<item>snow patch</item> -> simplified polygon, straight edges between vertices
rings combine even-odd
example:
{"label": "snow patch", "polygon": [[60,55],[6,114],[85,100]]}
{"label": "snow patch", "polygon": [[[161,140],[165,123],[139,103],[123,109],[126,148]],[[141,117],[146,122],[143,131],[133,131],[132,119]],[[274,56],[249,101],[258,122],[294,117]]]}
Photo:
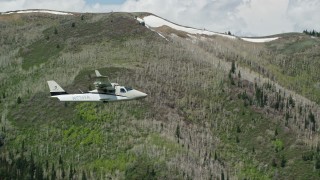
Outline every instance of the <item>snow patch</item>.
{"label": "snow patch", "polygon": [[158,17],[153,15],[148,15],[150,16],[147,16],[142,19],[141,18],[137,19],[140,22],[145,22],[145,23],[147,26],[155,28],[160,27],[165,25],[169,27],[177,30],[186,32],[190,34],[194,34],[207,35],[211,36],[212,35],[216,35],[225,37],[233,39],[236,39],[236,37],[234,36],[217,33],[210,31],[206,30],[202,30],[188,27],[181,26],[170,22]]}
{"label": "snow patch", "polygon": [[16,14],[31,13],[46,13],[58,15],[74,15],[71,13],[63,12],[59,11],[45,10],[22,10],[20,11],[12,11],[1,13],[3,15],[13,14],[18,13]]}
{"label": "snow patch", "polygon": [[144,20],[138,17],[136,19],[140,22],[138,23],[143,23],[144,21]]}
{"label": "snow patch", "polygon": [[158,32],[157,32],[159,36],[160,36],[168,41],[168,39],[160,33]]}
{"label": "snow patch", "polygon": [[275,37],[273,38],[241,38],[242,40],[250,42],[259,43],[269,42],[275,40],[279,39],[279,37]]}
{"label": "snow patch", "polygon": [[[152,31],[156,32],[159,36],[167,40],[168,41],[169,41],[165,36],[158,32],[152,29],[146,24],[144,24],[146,27]],[[138,17],[136,18],[138,22],[139,20],[140,25],[141,24],[146,22],[142,19]]]}

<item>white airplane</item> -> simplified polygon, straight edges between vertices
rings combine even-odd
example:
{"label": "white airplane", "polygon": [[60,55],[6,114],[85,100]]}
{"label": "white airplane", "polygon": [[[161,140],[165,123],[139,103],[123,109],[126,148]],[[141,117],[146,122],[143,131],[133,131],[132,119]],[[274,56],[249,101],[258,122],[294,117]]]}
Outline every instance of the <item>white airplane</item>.
{"label": "white airplane", "polygon": [[[120,85],[116,83],[104,82],[97,80],[99,81],[94,82],[96,89],[94,90],[79,94],[69,94],[58,85],[55,81],[52,80],[47,82],[50,89],[51,97],[53,98],[57,98],[61,101],[65,101],[86,102],[105,102],[120,101],[124,101],[140,99],[144,98],[148,95],[147,94],[131,88],[130,87],[120,86]],[[95,71],[97,78],[101,79],[102,78],[106,78],[106,76],[102,76],[97,69]]]}

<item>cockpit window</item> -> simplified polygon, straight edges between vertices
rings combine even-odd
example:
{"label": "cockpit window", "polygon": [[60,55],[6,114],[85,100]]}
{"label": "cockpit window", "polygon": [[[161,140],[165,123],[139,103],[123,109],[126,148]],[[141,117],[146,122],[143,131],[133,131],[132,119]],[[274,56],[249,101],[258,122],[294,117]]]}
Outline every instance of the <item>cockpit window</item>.
{"label": "cockpit window", "polygon": [[120,91],[122,93],[126,93],[126,90],[123,88],[121,88]]}
{"label": "cockpit window", "polygon": [[134,90],[130,87],[125,87],[127,91],[129,91]]}

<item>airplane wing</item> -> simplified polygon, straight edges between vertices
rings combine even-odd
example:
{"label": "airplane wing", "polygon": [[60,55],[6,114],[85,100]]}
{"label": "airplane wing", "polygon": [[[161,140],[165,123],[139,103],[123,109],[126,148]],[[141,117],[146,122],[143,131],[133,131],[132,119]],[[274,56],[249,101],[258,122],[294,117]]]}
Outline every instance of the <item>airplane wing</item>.
{"label": "airplane wing", "polygon": [[94,84],[97,90],[99,91],[114,90],[114,88],[110,82],[106,82],[96,81]]}
{"label": "airplane wing", "polygon": [[[99,80],[94,83],[94,84],[96,88],[98,91],[99,92],[115,91],[114,90],[114,88],[110,82],[108,82]],[[102,78],[107,78],[107,76],[100,75],[102,74],[97,70],[95,70],[96,77],[99,79]]]}

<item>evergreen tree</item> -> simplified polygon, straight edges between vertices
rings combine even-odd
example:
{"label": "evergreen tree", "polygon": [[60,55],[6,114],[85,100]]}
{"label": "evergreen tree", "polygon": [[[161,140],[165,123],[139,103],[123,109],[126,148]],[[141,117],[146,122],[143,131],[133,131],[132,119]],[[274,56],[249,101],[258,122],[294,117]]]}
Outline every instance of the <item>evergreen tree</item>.
{"label": "evergreen tree", "polygon": [[51,180],[55,180],[56,178],[56,173],[54,165],[54,163],[52,164],[51,175]]}
{"label": "evergreen tree", "polygon": [[266,93],[264,96],[264,101],[263,99],[264,105],[264,106],[267,105],[268,99],[268,97]]}
{"label": "evergreen tree", "polygon": [[221,172],[221,180],[222,180],[226,179],[224,177],[224,173],[222,169]]}
{"label": "evergreen tree", "polygon": [[311,126],[311,130],[314,131],[316,130],[316,124],[315,117],[311,110],[310,111],[308,117],[310,122],[312,123]]}
{"label": "evergreen tree", "polygon": [[176,136],[178,139],[179,142],[180,136],[180,130],[179,123],[176,128],[176,133],[175,131]]}
{"label": "evergreen tree", "polygon": [[302,159],[305,161],[312,161],[314,157],[314,152],[312,151],[308,151],[310,152],[306,152],[302,154]]}
{"label": "evergreen tree", "polygon": [[36,174],[35,179],[40,180],[44,179],[43,178],[43,170],[41,166],[39,164],[36,169]]}
{"label": "evergreen tree", "polygon": [[290,112],[286,111],[285,116],[286,123],[288,123],[288,121],[290,117],[289,113]]}
{"label": "evergreen tree", "polygon": [[29,171],[30,179],[34,179],[34,175],[35,175],[36,168],[32,153],[31,154],[29,165]]}
{"label": "evergreen tree", "polygon": [[21,172],[25,172],[26,168],[27,170],[28,163],[26,161],[25,156],[24,158],[23,153],[21,153],[21,155],[16,161],[17,169]]}
{"label": "evergreen tree", "polygon": [[22,100],[21,101],[20,95],[17,99],[17,104],[21,104]]}
{"label": "evergreen tree", "polygon": [[231,70],[229,71],[233,74],[234,74],[236,70],[235,61],[232,61]]}
{"label": "evergreen tree", "polygon": [[71,163],[69,170],[69,179],[73,179],[73,174],[74,176],[73,172],[73,168]]}
{"label": "evergreen tree", "polygon": [[65,179],[65,171],[63,166],[62,164],[61,171],[62,171],[61,174],[62,179]]}
{"label": "evergreen tree", "polygon": [[315,117],[311,110],[309,112],[309,117],[308,115],[310,122],[315,123]]}
{"label": "evergreen tree", "polygon": [[46,171],[48,171],[49,167],[49,163],[47,159],[46,158],[45,165]]}
{"label": "evergreen tree", "polygon": [[54,34],[58,34],[58,31],[56,27],[54,30]]}
{"label": "evergreen tree", "polygon": [[61,155],[59,155],[59,165],[62,166],[63,165],[63,161]]}
{"label": "evergreen tree", "polygon": [[319,37],[320,35],[320,33],[315,30],[311,30],[313,31],[309,30],[311,31],[305,30],[304,29],[303,33],[308,35],[313,36]]}
{"label": "evergreen tree", "polygon": [[281,102],[280,105],[280,110],[283,111],[284,107],[284,102]]}
{"label": "evergreen tree", "polygon": [[25,151],[25,144],[24,139],[21,144],[21,152],[23,156],[23,152]]}
{"label": "evergreen tree", "polygon": [[237,125],[237,133],[241,133],[241,130],[239,125]]}
{"label": "evergreen tree", "polygon": [[305,120],[305,124],[304,122],[305,126],[305,129],[307,129],[309,125],[309,121],[306,117]]}
{"label": "evergreen tree", "polygon": [[236,143],[239,143],[240,141],[239,137],[237,135],[236,137]]}
{"label": "evergreen tree", "polygon": [[291,95],[289,97],[289,104],[293,109],[295,107],[295,103]]}
{"label": "evergreen tree", "polygon": [[82,172],[82,180],[87,180],[86,174],[84,170]]}
{"label": "evergreen tree", "polygon": [[235,85],[235,84],[234,80],[232,76],[232,72],[230,70],[229,75],[229,80],[230,78],[231,85]]}
{"label": "evergreen tree", "polygon": [[216,151],[215,150],[214,159],[215,160],[217,160],[218,159]]}
{"label": "evergreen tree", "polygon": [[286,160],[284,156],[282,156],[281,161],[281,167],[285,167],[287,161]]}
{"label": "evergreen tree", "polygon": [[277,167],[276,159],[274,158],[273,157],[271,165],[274,167]]}
{"label": "evergreen tree", "polygon": [[261,106],[259,107],[264,107],[264,98],[262,89],[255,83],[255,98],[256,96],[257,105]]}
{"label": "evergreen tree", "polygon": [[320,155],[318,154],[315,159],[315,169],[320,169]]}

